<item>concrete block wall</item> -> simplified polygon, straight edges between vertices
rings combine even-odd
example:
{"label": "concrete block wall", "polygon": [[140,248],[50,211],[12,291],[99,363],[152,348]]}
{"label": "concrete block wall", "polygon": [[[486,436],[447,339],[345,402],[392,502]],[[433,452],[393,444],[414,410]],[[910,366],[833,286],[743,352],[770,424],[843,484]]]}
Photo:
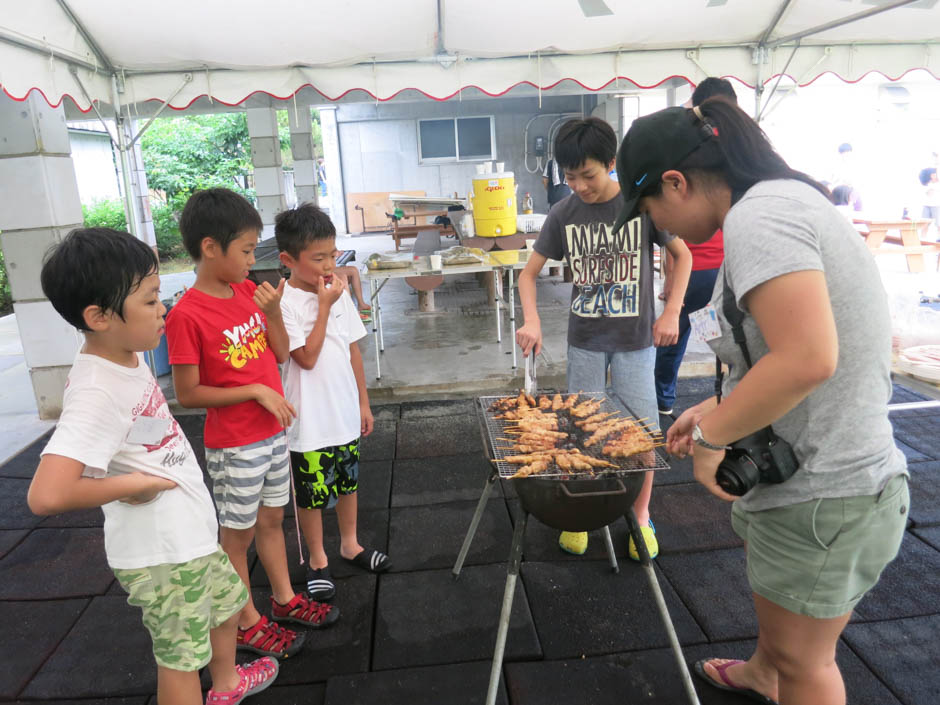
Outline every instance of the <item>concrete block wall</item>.
{"label": "concrete block wall", "polygon": [[271,108],[248,108],[247,113],[247,123],[251,145],[251,158],[254,169],[255,189],[258,208],[264,227],[261,239],[273,238],[275,217],[287,207],[281,175],[282,165],[276,111]]}
{"label": "concrete block wall", "polygon": [[15,101],[0,93],[0,193],[0,243],[10,281],[18,327],[31,377],[40,417],[45,419],[59,417],[67,374],[81,341],[79,333],[58,315],[42,294],[39,279],[43,257],[48,248],[72,229],[81,226],[83,218],[74,168],[70,154],[68,130],[62,108],[51,108],[40,95],[32,93],[25,101]]}
{"label": "concrete block wall", "polygon": [[312,134],[312,120],[310,107],[305,106],[288,110],[289,124],[292,156],[294,161],[294,188],[298,204],[305,202],[319,203],[318,185],[316,173],[316,158]]}

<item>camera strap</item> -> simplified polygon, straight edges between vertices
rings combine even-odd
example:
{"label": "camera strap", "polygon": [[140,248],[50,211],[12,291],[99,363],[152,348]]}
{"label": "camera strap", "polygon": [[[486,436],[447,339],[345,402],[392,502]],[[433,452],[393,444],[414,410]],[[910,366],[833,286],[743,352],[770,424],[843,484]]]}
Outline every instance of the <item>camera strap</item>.
{"label": "camera strap", "polygon": [[[731,326],[734,341],[740,348],[748,369],[753,366],[746,340],[743,325],[745,315],[737,306],[734,293],[728,284],[726,271],[722,270],[723,277],[722,310],[726,319]],[[723,373],[720,360],[716,355],[716,388],[718,401],[721,401],[721,388],[723,380]],[[770,439],[777,439],[773,431],[772,426],[768,425],[767,429]]]}
{"label": "camera strap", "polygon": [[[734,293],[729,286],[726,272],[722,269],[723,280],[722,309],[724,315],[731,327],[733,340],[740,348],[748,369],[752,368],[752,363],[743,327],[744,314],[736,305]],[[718,403],[720,403],[722,396],[723,373],[722,363],[716,354],[716,369],[715,390]]]}

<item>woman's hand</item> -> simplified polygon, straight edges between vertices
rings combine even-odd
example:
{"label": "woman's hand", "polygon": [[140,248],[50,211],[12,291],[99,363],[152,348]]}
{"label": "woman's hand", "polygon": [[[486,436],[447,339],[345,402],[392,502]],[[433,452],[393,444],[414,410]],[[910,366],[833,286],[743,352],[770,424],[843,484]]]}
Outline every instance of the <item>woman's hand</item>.
{"label": "woman's hand", "polygon": [[670,427],[666,435],[666,452],[678,458],[684,458],[693,451],[692,431],[704,415],[717,406],[717,400],[713,397],[685,411]]}
{"label": "woman's hand", "polygon": [[735,501],[738,497],[727,493],[717,484],[716,473],[719,465],[726,455],[724,450],[713,450],[694,444],[693,449],[693,472],[695,479],[714,495],[726,501]]}

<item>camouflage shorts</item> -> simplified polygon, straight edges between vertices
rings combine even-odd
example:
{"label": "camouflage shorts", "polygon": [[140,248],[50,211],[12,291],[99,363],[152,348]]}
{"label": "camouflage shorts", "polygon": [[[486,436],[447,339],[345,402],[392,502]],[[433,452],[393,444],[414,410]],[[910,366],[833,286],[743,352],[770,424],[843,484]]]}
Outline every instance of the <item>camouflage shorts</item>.
{"label": "camouflage shorts", "polygon": [[142,609],[144,624],[152,638],[155,660],[159,666],[180,671],[195,671],[207,665],[212,655],[209,632],[241,610],[248,600],[248,591],[231,564],[226,554],[220,548],[212,554],[179,564],[165,564],[137,569],[114,569],[115,576],[129,595],[128,603]]}
{"label": "camouflage shorts", "polygon": [[302,453],[291,451],[290,458],[298,507],[309,509],[330,508],[334,506],[339,495],[348,495],[357,491],[359,470],[359,438],[350,443]]}

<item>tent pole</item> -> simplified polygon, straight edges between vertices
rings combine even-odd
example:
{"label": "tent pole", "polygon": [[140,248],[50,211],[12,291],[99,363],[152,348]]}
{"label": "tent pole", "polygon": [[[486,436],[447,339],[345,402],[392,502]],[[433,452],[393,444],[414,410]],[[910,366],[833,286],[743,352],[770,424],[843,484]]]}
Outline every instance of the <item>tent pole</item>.
{"label": "tent pole", "polygon": [[756,47],[753,54],[756,67],[755,90],[755,97],[754,116],[755,122],[759,123],[761,115],[761,107],[762,97],[764,90],[762,75],[762,66],[766,51],[765,46],[761,44]]}
{"label": "tent pole", "polygon": [[124,186],[124,203],[129,233],[140,240],[139,231],[131,185],[129,160],[127,152],[127,136],[125,130],[125,119],[122,114],[122,108],[118,91],[116,74],[112,74],[111,78],[118,147],[121,165],[122,179]]}
{"label": "tent pole", "polygon": [[90,96],[84,85],[79,78],[77,72],[77,68],[70,65],[69,70],[80,89],[82,93],[101,123],[107,134],[113,147],[117,149],[118,145],[114,136],[112,136],[110,128],[105,119],[100,112],[95,101]]}
{"label": "tent pole", "polygon": [[136,142],[147,130],[151,125],[169,104],[183,89],[187,84],[193,80],[192,74],[185,74],[183,82],[172,95],[165,100],[160,107],[142,128],[141,128],[126,147],[131,148]]}

